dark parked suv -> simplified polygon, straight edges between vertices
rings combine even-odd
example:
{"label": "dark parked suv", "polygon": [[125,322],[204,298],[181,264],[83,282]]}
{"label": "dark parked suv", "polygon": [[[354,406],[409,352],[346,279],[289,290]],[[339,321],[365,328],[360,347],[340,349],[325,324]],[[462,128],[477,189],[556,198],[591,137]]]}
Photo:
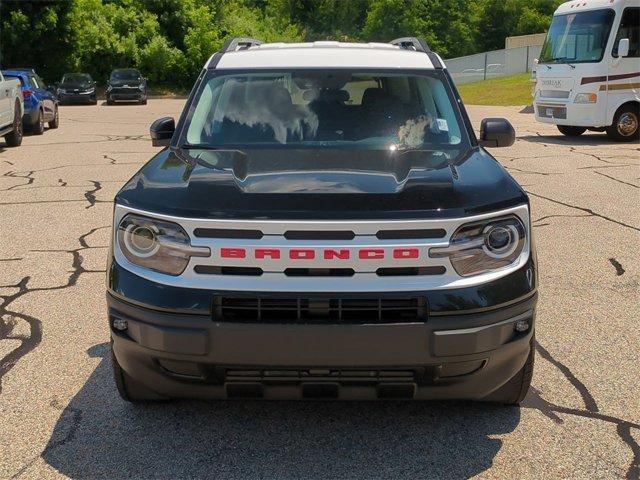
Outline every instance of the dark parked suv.
{"label": "dark parked suv", "polygon": [[88,73],[65,73],[61,81],[57,86],[57,94],[60,103],[84,103],[97,104],[96,83]]}
{"label": "dark parked suv", "polygon": [[528,196],[485,148],[511,146],[516,136],[507,119],[483,119],[478,139],[444,63],[421,39],[403,38],[388,44],[314,43],[290,45],[235,38],[211,57],[198,79],[176,126],[172,118],[160,118],[151,127],[152,144],[164,147],[116,194],[107,296],[115,381],[122,398],[132,401],[185,397],[291,399],[472,399],[518,404],[528,391],[533,369],[537,275]]}
{"label": "dark parked suv", "polygon": [[147,104],[147,81],[138,70],[129,68],[130,69],[117,69],[113,70],[107,82],[106,93],[106,98],[107,104],[111,105],[117,102],[136,102],[143,104]]}

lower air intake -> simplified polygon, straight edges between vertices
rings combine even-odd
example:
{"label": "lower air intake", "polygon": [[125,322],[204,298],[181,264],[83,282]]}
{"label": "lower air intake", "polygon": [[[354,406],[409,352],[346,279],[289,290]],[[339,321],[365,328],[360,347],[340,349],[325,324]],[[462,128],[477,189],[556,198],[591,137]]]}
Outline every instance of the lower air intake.
{"label": "lower air intake", "polygon": [[407,298],[282,298],[237,297],[215,296],[214,301],[214,314],[217,321],[245,323],[304,324],[347,324],[404,323],[425,322],[427,317],[426,299],[423,297]]}

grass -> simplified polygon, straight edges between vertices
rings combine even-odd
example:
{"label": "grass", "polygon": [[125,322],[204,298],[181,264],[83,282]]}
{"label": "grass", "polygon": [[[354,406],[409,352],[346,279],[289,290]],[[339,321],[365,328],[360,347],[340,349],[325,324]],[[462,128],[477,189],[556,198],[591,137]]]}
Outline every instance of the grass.
{"label": "grass", "polygon": [[532,92],[533,84],[530,80],[531,76],[530,72],[513,76],[497,78],[457,86],[465,105],[515,106],[530,105],[532,102]]}

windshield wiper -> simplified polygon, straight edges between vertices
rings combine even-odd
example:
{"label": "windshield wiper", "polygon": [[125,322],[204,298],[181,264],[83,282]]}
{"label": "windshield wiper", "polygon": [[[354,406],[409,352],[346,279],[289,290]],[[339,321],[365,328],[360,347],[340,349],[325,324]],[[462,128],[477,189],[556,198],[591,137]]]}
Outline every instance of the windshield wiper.
{"label": "windshield wiper", "polygon": [[210,150],[220,150],[220,148],[219,147],[203,144],[183,144],[179,147],[182,149],[186,149],[187,150],[191,149]]}
{"label": "windshield wiper", "polygon": [[558,63],[562,63],[566,64],[572,68],[573,69],[577,68],[574,66],[576,65],[571,64],[568,57],[555,57],[551,59],[551,62]]}

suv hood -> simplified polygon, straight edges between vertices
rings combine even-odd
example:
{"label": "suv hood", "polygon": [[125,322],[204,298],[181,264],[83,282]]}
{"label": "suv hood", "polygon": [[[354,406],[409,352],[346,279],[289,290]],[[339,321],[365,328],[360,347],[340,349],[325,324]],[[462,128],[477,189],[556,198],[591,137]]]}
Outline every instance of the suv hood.
{"label": "suv hood", "polygon": [[142,80],[110,80],[108,84],[114,87],[118,87],[122,86],[127,85],[131,87],[136,87],[144,83],[143,82]]}
{"label": "suv hood", "polygon": [[81,89],[85,90],[93,87],[93,85],[87,82],[70,82],[66,83],[61,83],[58,88],[69,89]]}
{"label": "suv hood", "polygon": [[133,208],[176,216],[207,218],[324,219],[420,218],[462,216],[500,209],[527,202],[526,194],[497,161],[482,149],[475,148],[460,156],[460,151],[442,152],[417,151],[399,152],[363,150],[327,150],[323,149],[283,150],[278,149],[234,151],[180,150],[165,149],[144,166],[118,193],[116,202]]}

